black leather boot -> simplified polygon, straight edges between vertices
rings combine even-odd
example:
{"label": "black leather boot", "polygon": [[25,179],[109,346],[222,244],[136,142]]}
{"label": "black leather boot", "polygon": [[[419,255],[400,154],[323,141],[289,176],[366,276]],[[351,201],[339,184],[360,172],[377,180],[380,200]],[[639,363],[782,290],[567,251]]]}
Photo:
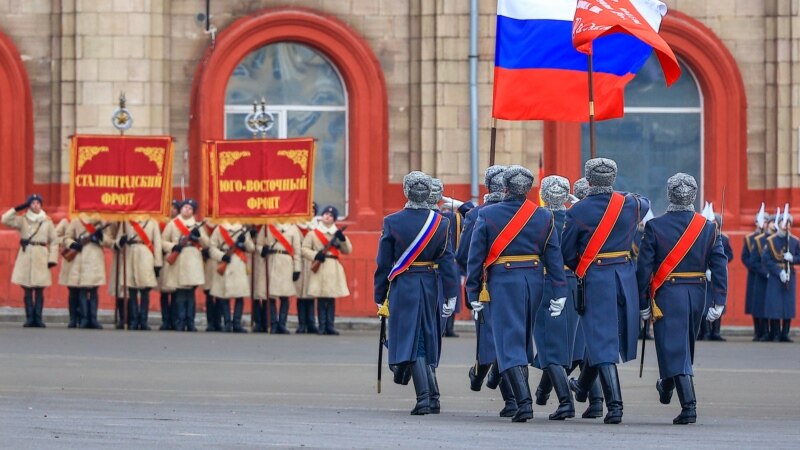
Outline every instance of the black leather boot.
{"label": "black leather boot", "polygon": [[568,386],[568,379],[564,367],[559,365],[551,365],[546,368],[546,372],[552,384],[554,390],[559,400],[559,406],[555,412],[549,416],[549,420],[563,420],[567,418],[573,418],[575,415],[574,405],[571,393]]}
{"label": "black leather boot", "polygon": [[418,358],[415,362],[411,364],[410,370],[415,389],[417,403],[410,413],[412,415],[423,415],[431,413],[430,404],[430,384],[428,378],[427,364],[424,358]]}
{"label": "black leather boot", "polygon": [[491,366],[490,370],[486,379],[486,387],[490,389],[496,389],[500,383],[502,379],[499,371],[497,362],[495,361]]}
{"label": "black leather boot", "polygon": [[759,338],[761,334],[761,328],[760,319],[753,317],[753,321],[754,333],[752,341],[758,341]]}
{"label": "black leather boot", "polygon": [[224,332],[224,327],[222,317],[222,305],[218,298],[212,296],[213,314],[214,327],[214,331],[220,332]]}
{"label": "black leather boot", "polygon": [[278,334],[291,334],[287,327],[288,316],[289,306],[289,297],[280,297],[280,302],[278,318]]}
{"label": "black leather boot", "polygon": [[784,319],[783,321],[781,334],[779,338],[779,342],[794,342],[790,337],[791,325],[791,319]]}
{"label": "black leather boot", "polygon": [[98,288],[91,288],[89,291],[89,321],[92,329],[103,329],[103,326],[99,323],[97,315],[99,298],[98,297]]}
{"label": "black leather boot", "polygon": [[307,330],[308,334],[317,334],[318,332],[316,315],[315,314],[315,301],[312,297],[311,299],[302,299],[302,301],[306,306],[306,322]]}
{"label": "black leather boot", "polygon": [[35,317],[33,299],[32,288],[24,288],[24,302],[25,312],[26,318],[23,327],[35,327]]}
{"label": "black leather boot", "polygon": [[327,327],[327,302],[323,299],[318,299],[317,304],[317,311],[318,319],[319,323],[318,334],[321,335],[325,334],[325,331]]}
{"label": "black leather boot", "polygon": [[670,404],[675,386],[675,382],[674,377],[670,377],[666,379],[661,379],[657,380],[656,385],[657,390],[659,394],[659,402],[666,405]]}
{"label": "black leather boot", "polygon": [[172,301],[173,311],[173,323],[175,331],[186,331],[187,313],[188,308],[187,301],[186,289],[180,289],[175,291]]}
{"label": "black leather boot", "polygon": [[512,422],[525,422],[533,418],[531,393],[528,383],[528,370],[527,366],[515,366],[503,372],[503,378],[507,379],[511,386],[516,400],[518,409],[512,419]]}
{"label": "black leather boot", "polygon": [[603,417],[603,394],[599,379],[596,379],[592,384],[588,394],[589,405],[582,415],[582,418],[589,418],[593,419]]}
{"label": "black leather boot", "polygon": [[264,316],[262,309],[264,301],[262,300],[251,300],[251,309],[252,323],[253,323],[251,331],[255,333],[263,332],[261,330],[266,328],[263,322]]}
{"label": "black leather boot", "polygon": [[505,404],[503,409],[499,413],[499,417],[514,417],[518,410],[518,408],[514,392],[508,379],[501,377],[502,379],[499,385],[498,384],[500,392]]}
{"label": "black leather boot", "polygon": [[122,297],[116,297],[115,301],[116,313],[116,318],[115,329],[120,330],[125,330],[125,309],[126,311],[125,299]]}
{"label": "black leather boot", "polygon": [[206,317],[207,321],[207,325],[206,332],[218,331],[215,326],[215,318],[216,306],[212,296],[210,295],[210,291],[204,291],[205,297]]}
{"label": "black leather boot", "polygon": [[278,317],[277,300],[274,298],[270,298],[267,303],[268,303],[270,320],[270,334],[278,334]]}
{"label": "black leather boot", "polygon": [[43,288],[33,288],[34,300],[34,326],[42,328],[47,328],[43,320],[43,316],[44,299]]}
{"label": "black leather boot", "polygon": [[609,424],[618,424],[622,422],[623,409],[623,405],[621,393],[621,389],[618,376],[617,368],[615,364],[604,365],[599,367],[599,375],[608,411],[604,419],[604,423]]}
{"label": "black leather boot", "polygon": [[195,289],[193,288],[186,291],[186,331],[193,332],[197,331],[195,323],[196,319],[196,306]]}
{"label": "black leather boot", "polygon": [[681,413],[673,420],[673,424],[688,424],[696,422],[696,400],[692,377],[687,375],[678,375],[674,377],[675,381],[675,385],[682,409]]}
{"label": "black leather boot", "polygon": [[491,368],[491,364],[487,364],[483,365],[477,365],[477,371],[475,365],[471,366],[469,370],[470,389],[477,392],[480,391],[484,380]]}
{"label": "black leather boot", "polygon": [[224,321],[224,332],[233,332],[233,326],[231,318],[230,299],[217,299],[218,306],[221,316]]}
{"label": "black leather boot", "polygon": [[553,385],[551,381],[548,373],[546,369],[542,373],[542,374],[534,396],[536,404],[542,406],[546,405],[549,398],[550,393],[553,388]]}
{"label": "black leather boot", "polygon": [[339,331],[335,328],[334,324],[335,320],[335,301],[332,297],[325,300],[328,304],[326,309],[327,315],[327,321],[325,331],[325,335],[340,335]]}
{"label": "black leather boot", "polygon": [[578,379],[572,378],[569,381],[569,387],[575,394],[575,400],[582,403],[586,402],[591,388],[598,376],[598,368],[588,366],[588,364],[584,364],[581,368],[581,372]]}
{"label": "black leather boot", "polygon": [[408,362],[395,365],[389,365],[390,370],[393,372],[393,380],[395,384],[406,385],[410,382],[411,378],[411,373],[410,366],[414,362]]}
{"label": "black leather boot", "polygon": [[242,327],[241,321],[243,313],[244,305],[244,298],[236,298],[234,306],[233,323],[233,333],[247,333],[247,330]]}
{"label": "black leather boot", "polygon": [[86,329],[91,327],[91,323],[89,318],[90,314],[89,309],[89,289],[80,288],[78,291],[78,295],[80,307],[82,314],[80,324],[80,328]]}
{"label": "black leather boot", "polygon": [[78,317],[78,308],[79,298],[76,289],[72,288],[68,288],[68,305],[69,317],[68,328],[76,328],[79,322]]}
{"label": "black leather boot", "polygon": [[170,293],[162,292],[160,296],[161,324],[159,330],[169,330],[173,329],[173,324],[171,314]]}
{"label": "black leather boot", "polygon": [[139,319],[139,330],[150,331],[151,329],[148,323],[149,319],[149,309],[150,289],[142,289],[140,292]]}
{"label": "black leather boot", "polygon": [[445,325],[445,332],[444,336],[447,337],[459,337],[459,336],[454,330],[454,323],[455,317],[452,315],[447,318]]}
{"label": "black leather boot", "polygon": [[127,330],[138,330],[138,321],[139,313],[138,309],[137,296],[138,290],[131,288],[129,290],[129,294],[127,308]]}
{"label": "black leather boot", "polygon": [[721,336],[721,319],[716,319],[713,323],[709,324],[709,332],[708,341],[726,341],[726,339]]}
{"label": "black leather boot", "polygon": [[429,385],[429,394],[430,402],[429,400],[431,414],[440,414],[440,394],[437,380],[434,368],[430,365],[426,365]]}
{"label": "black leather boot", "polygon": [[296,306],[297,304],[297,310],[298,326],[295,332],[297,334],[306,334],[308,331],[307,322],[306,324],[308,314],[307,311],[307,302],[302,299],[297,299]]}

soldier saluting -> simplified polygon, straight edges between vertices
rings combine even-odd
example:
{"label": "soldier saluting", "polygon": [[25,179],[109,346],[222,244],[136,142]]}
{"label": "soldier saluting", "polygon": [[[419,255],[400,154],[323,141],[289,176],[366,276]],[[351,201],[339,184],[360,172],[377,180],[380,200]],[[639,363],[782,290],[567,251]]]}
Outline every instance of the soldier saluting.
{"label": "soldier saluting", "polygon": [[[47,215],[42,208],[43,199],[40,195],[34,194],[29,196],[25,203],[8,210],[2,217],[2,223],[19,231],[21,237],[19,250],[15,262],[11,280],[15,284],[22,286],[24,290],[24,303],[26,316],[25,327],[45,327],[42,317],[44,302],[43,290],[52,284],[52,275],[49,269],[56,265],[58,253],[55,229],[51,219]],[[26,210],[21,216],[16,213]]]}
{"label": "soldier saluting", "polygon": [[[714,321],[721,316],[727,299],[727,260],[716,224],[708,221],[701,215],[693,211],[698,185],[692,176],[680,172],[668,180],[669,205],[665,214],[646,223],[637,264],[637,271],[641,316],[645,321],[654,316],[654,337],[660,377],[656,385],[661,403],[669,405],[673,390],[677,390],[682,409],[681,413],[673,420],[674,424],[696,423],[696,404],[692,365],[695,340],[702,320]],[[711,271],[711,298],[706,300],[707,269]],[[710,304],[707,318],[702,317],[706,301]]]}
{"label": "soldier saluting", "polygon": [[567,211],[562,243],[564,262],[576,275],[582,284],[585,301],[579,300],[579,307],[586,306],[581,320],[587,347],[587,362],[578,379],[569,381],[578,402],[585,402],[590,388],[599,375],[608,411],[604,419],[605,423],[616,424],[621,423],[623,408],[621,392],[616,364],[621,355],[623,363],[635,359],[639,329],[639,307],[635,269],[630,253],[637,225],[649,210],[649,200],[634,194],[614,192],[613,187],[617,173],[617,165],[612,159],[594,158],[585,163],[585,176],[590,186],[586,197]]}
{"label": "soldier saluting", "polygon": [[534,178],[530,171],[520,166],[509,166],[504,172],[505,197],[502,202],[482,208],[479,212],[471,239],[468,260],[467,295],[474,311],[481,312],[484,302],[491,301],[491,325],[493,330],[498,367],[503,377],[509,379],[518,407],[511,421],[524,422],[533,418],[531,393],[528,383],[528,364],[533,363],[533,342],[530,328],[543,293],[545,266],[552,285],[554,298],[549,300],[551,313],[560,313],[566,301],[567,290],[562,257],[559,245],[559,233],[555,231],[554,215],[545,208],[540,208],[525,198],[533,185]]}
{"label": "soldier saluting", "polygon": [[395,374],[395,382],[402,385],[408,382],[406,374],[410,372],[415,388],[417,402],[411,415],[437,414],[440,410],[438,385],[433,368],[438,365],[440,332],[439,328],[439,307],[440,285],[437,273],[442,277],[441,288],[448,301],[443,316],[453,314],[459,282],[453,254],[448,245],[448,219],[430,209],[427,201],[431,192],[431,177],[421,172],[415,171],[406,175],[403,180],[404,194],[408,200],[404,209],[385,218],[377,256],[377,266],[374,278],[374,299],[380,311],[384,301],[388,301],[389,321],[389,363]]}

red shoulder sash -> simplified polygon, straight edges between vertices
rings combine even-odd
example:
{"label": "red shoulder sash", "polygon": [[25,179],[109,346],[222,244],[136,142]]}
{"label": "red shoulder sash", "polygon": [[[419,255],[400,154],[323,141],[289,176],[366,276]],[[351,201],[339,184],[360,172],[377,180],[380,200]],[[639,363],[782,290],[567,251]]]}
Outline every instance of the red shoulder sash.
{"label": "red shoulder sash", "polygon": [[625,199],[621,194],[614,192],[611,196],[609,204],[601,220],[592,235],[580,259],[575,272],[579,278],[583,278],[591,264],[599,253],[612,231],[616,223],[623,208]]}

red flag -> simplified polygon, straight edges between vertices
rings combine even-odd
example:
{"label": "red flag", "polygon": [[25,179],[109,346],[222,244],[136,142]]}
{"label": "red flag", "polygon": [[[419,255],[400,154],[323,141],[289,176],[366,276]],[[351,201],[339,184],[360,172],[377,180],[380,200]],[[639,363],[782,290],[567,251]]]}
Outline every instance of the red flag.
{"label": "red flag", "polygon": [[540,206],[545,206],[544,202],[541,195],[541,186],[544,175],[543,158],[540,153],[538,172],[538,200]]}
{"label": "red flag", "polygon": [[667,86],[673,84],[680,76],[681,71],[676,57],[669,46],[658,33],[663,15],[667,13],[667,6],[659,0],[578,0],[573,26],[573,45],[578,51],[588,54],[592,54],[592,45],[594,40],[607,35],[618,33],[624,33],[635,37],[652,47],[658,58],[666,79]]}

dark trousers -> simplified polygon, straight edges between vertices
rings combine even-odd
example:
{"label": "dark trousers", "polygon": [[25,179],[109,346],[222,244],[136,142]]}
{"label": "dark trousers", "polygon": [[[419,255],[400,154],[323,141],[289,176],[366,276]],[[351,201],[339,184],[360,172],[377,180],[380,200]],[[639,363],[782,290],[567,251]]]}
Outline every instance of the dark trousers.
{"label": "dark trousers", "polygon": [[81,328],[102,329],[97,317],[98,305],[99,298],[98,297],[98,287],[91,287],[87,288],[81,288],[79,296],[80,300],[81,308],[85,313],[81,322]]}
{"label": "dark trousers", "polygon": [[149,330],[148,320],[149,316],[149,301],[150,289],[148,288],[141,289],[129,288],[128,311],[128,320],[127,324],[129,330]]}

